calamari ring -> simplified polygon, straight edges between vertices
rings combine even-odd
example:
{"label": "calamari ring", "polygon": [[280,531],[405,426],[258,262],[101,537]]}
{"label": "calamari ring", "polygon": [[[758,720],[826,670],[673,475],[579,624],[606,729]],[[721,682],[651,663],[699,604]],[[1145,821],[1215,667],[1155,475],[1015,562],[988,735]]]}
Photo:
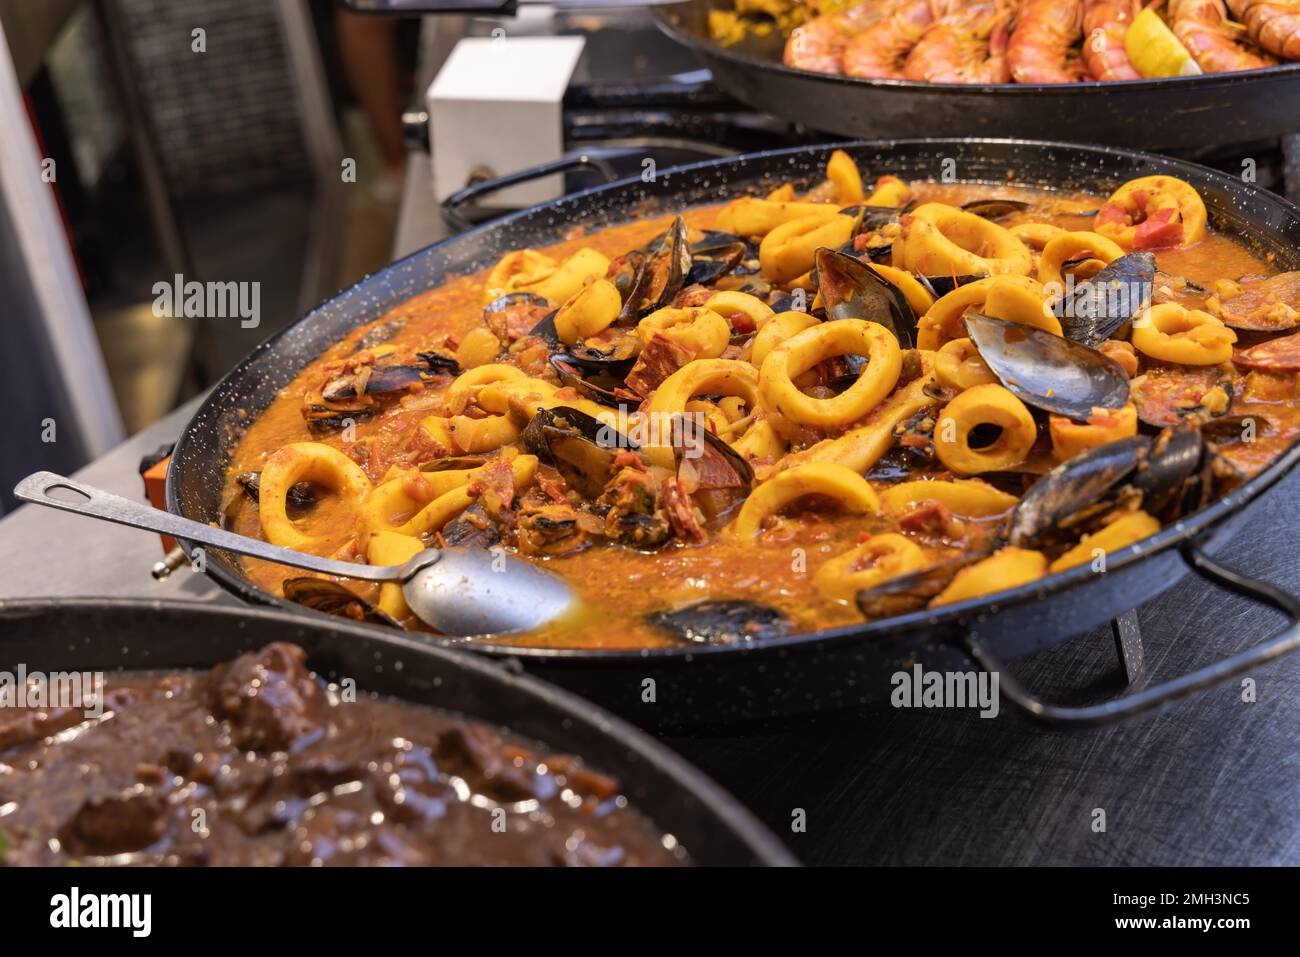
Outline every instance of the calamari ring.
{"label": "calamari ring", "polygon": [[1134,347],[1146,355],[1162,361],[1194,366],[1218,365],[1232,358],[1232,345],[1237,339],[1236,332],[1208,313],[1198,310],[1188,310],[1176,303],[1163,303],[1151,307],[1133,321],[1130,339]]}
{"label": "calamari ring", "polygon": [[[761,330],[775,314],[771,307],[756,296],[737,291],[724,291],[715,293],[703,303],[704,308],[714,311],[730,321],[733,315],[742,315],[748,318],[754,329]],[[736,324],[732,322],[733,329]]]}
{"label": "calamari ring", "polygon": [[756,367],[760,367],[770,351],[782,342],[789,340],[802,331],[819,325],[819,320],[803,312],[789,311],[777,314],[761,328],[750,344],[748,354],[745,358]]}
{"label": "calamari ring", "polygon": [[570,388],[558,388],[543,380],[526,378],[519,380],[510,380],[481,386],[478,393],[478,405],[485,410],[503,415],[516,414],[530,420],[538,411],[562,406],[576,409],[616,428],[618,417],[615,410],[582,397]]}
{"label": "calamari ring", "polygon": [[517,367],[503,364],[491,364],[477,367],[462,373],[449,385],[444,395],[444,405],[455,411],[461,411],[473,397],[474,390],[483,385],[511,380],[523,380],[529,377]]}
{"label": "calamari ring", "polygon": [[922,548],[902,534],[885,533],[872,536],[865,542],[850,550],[823,563],[814,575],[813,583],[820,593],[831,599],[852,602],[859,591],[876,586],[885,581],[924,567],[927,561]]}
{"label": "calamari ring", "polygon": [[[366,556],[368,564],[380,566],[403,565],[426,547],[418,538],[387,531],[380,531],[371,536],[366,545]],[[403,596],[401,582],[385,582],[380,584],[380,594],[377,604],[379,608],[393,618],[399,621],[411,614]]]}
{"label": "calamari ring", "polygon": [[871,267],[899,290],[903,295],[909,306],[917,316],[924,315],[934,304],[936,299],[917,278],[905,270],[884,264],[872,263]]}
{"label": "calamari ring", "polygon": [[662,335],[692,352],[696,358],[710,359],[720,357],[730,342],[731,328],[727,320],[707,307],[694,307],[688,308],[664,307],[644,317],[635,328],[644,345],[656,335]]}
{"label": "calamari ring", "polygon": [[1049,419],[1049,431],[1051,436],[1053,456],[1059,461],[1064,461],[1098,446],[1135,435],[1137,431],[1137,413],[1134,405],[1130,403],[1119,409],[1094,408],[1086,423],[1080,423],[1059,415],[1051,415]]}
{"label": "calamari ring", "polygon": [[776,284],[788,283],[813,268],[816,250],[821,247],[838,248],[851,240],[855,218],[844,214],[827,217],[819,214],[784,223],[770,231],[762,240],[759,247],[759,261],[763,275]]}
{"label": "calamari ring", "polygon": [[517,440],[521,430],[506,414],[495,414],[480,418],[458,415],[448,417],[438,416],[428,416],[420,421],[420,425],[431,437],[456,453],[476,454],[493,451]]}
{"label": "calamari ring", "polygon": [[962,320],[967,311],[981,311],[992,316],[1035,326],[1060,335],[1062,331],[1059,321],[1047,307],[1047,294],[1040,283],[1030,276],[990,276],[959,286],[936,301],[918,322],[917,344],[919,349],[938,350],[947,342],[967,336]]}
{"label": "calamari ring", "polygon": [[1092,535],[1084,535],[1079,542],[1050,565],[1050,572],[1055,573],[1093,561],[1098,551],[1104,555],[1124,548],[1159,531],[1161,526],[1157,519],[1142,511],[1133,511],[1122,516]]}
{"label": "calamari ring", "polygon": [[622,307],[622,298],[615,284],[601,277],[586,285],[564,303],[555,314],[554,323],[558,338],[567,345],[573,345],[602,331],[616,320]]}
{"label": "calamari ring", "polygon": [[958,392],[976,385],[998,383],[998,379],[979,354],[970,338],[959,338],[945,343],[934,356],[934,370],[936,379],[945,388]]}
{"label": "calamari ring", "polygon": [[784,456],[788,450],[788,444],[763,413],[757,412],[743,435],[730,444],[733,449],[750,463],[772,463]]}
{"label": "calamari ring", "polygon": [[745,237],[765,236],[780,225],[798,219],[817,216],[826,219],[839,215],[840,205],[833,203],[806,202],[742,197],[731,202],[720,211],[715,221],[717,229]]}
{"label": "calamari ring", "polygon": [[[772,349],[763,361],[759,376],[762,399],[766,409],[799,424],[826,428],[845,427],[864,417],[892,391],[901,373],[902,357],[898,341],[884,326],[864,320],[848,318],[821,323],[800,333]],[[800,391],[792,380],[823,360],[842,355],[866,355],[870,361],[853,385],[839,395],[818,400]]]}
{"label": "calamari ring", "polygon": [[[654,424],[654,430],[662,434],[670,434],[663,424],[670,421],[672,415],[683,413],[688,402],[698,394],[738,396],[752,410],[759,405],[759,372],[745,361],[724,359],[698,359],[690,362],[671,375],[654,391],[644,409]],[[675,466],[672,448],[666,445],[645,445],[643,450],[654,464],[667,468]]]}
{"label": "calamari ring", "polygon": [[[445,525],[471,505],[477,496],[472,481],[455,488],[437,497],[401,526],[390,530],[419,538]],[[532,480],[537,468],[538,460],[536,456],[516,454],[510,462],[516,490],[526,487]]]}
{"label": "calamari ring", "polygon": [[[371,536],[382,531],[404,534],[402,530],[409,520],[427,504],[448,492],[466,485],[477,470],[473,469],[446,470],[438,472],[422,473],[415,469],[397,470],[366,495],[357,511],[356,522],[359,542],[367,546]],[[415,482],[419,484],[419,498],[410,493]],[[400,522],[394,520],[403,516],[408,517]]]}
{"label": "calamari ring", "polygon": [[609,259],[594,249],[585,247],[578,250],[558,265],[554,272],[539,282],[520,288],[541,296],[557,306],[567,301],[575,295],[587,284],[606,275],[610,265]]}
{"label": "calamari ring", "polygon": [[982,217],[942,203],[925,203],[905,217],[902,232],[893,245],[893,265],[926,276],[1027,274],[1033,269],[1033,257],[1029,249],[1007,229]]}
{"label": "calamari ring", "polygon": [[880,509],[879,498],[865,478],[845,466],[822,462],[800,465],[784,470],[757,487],[746,500],[727,532],[740,540],[750,540],[760,532],[765,519],[802,497],[815,494],[832,500],[844,511],[856,514],[876,513]]}
{"label": "calamari ring", "polygon": [[1021,223],[1008,228],[1010,232],[1028,248],[1032,251],[1040,251],[1053,239],[1064,234],[1068,231],[1055,225],[1043,223]]}
{"label": "calamari ring", "polygon": [[1094,220],[1094,231],[1113,240],[1125,249],[1149,249],[1186,246],[1202,239],[1206,231],[1206,208],[1196,189],[1186,182],[1171,176],[1157,175],[1135,179],[1125,183],[1102,205]]}
{"label": "calamari ring", "polygon": [[522,249],[507,253],[494,266],[490,272],[486,283],[483,301],[485,305],[504,295],[524,290],[541,282],[553,274],[557,267],[555,260],[543,253],[530,249]]}
{"label": "calamari ring", "polygon": [[891,486],[881,493],[881,501],[887,511],[898,514],[917,502],[936,501],[944,505],[960,518],[985,518],[1003,514],[1014,508],[1019,501],[1017,497],[978,480],[918,480],[899,483]]}
{"label": "calamari ring", "polygon": [[1062,285],[1066,282],[1061,268],[1065,262],[1081,258],[1098,259],[1108,264],[1124,255],[1124,249],[1107,237],[1094,232],[1077,231],[1064,233],[1054,238],[1046,244],[1039,259],[1036,274],[1039,281],[1044,284],[1053,283]]}
{"label": "calamari ring", "polygon": [[[953,472],[965,475],[1010,469],[1024,461],[1037,438],[1036,423],[1024,403],[1001,385],[986,384],[968,388],[953,399],[941,412],[935,431],[935,450],[941,462]],[[970,446],[971,432],[980,425],[998,426],[1002,431],[991,444],[977,449]]]}
{"label": "calamari ring", "polygon": [[865,195],[860,173],[856,164],[846,152],[837,149],[832,154],[826,166],[826,177],[835,186],[837,202],[845,205],[862,202]]}
{"label": "calamari ring", "polygon": [[1017,587],[1041,578],[1047,573],[1047,559],[1041,552],[1011,547],[1005,547],[987,558],[961,569],[943,591],[931,601],[930,607],[942,606]]}
{"label": "calamari ring", "polygon": [[308,481],[331,489],[354,511],[360,507],[365,497],[374,487],[364,471],[344,453],[333,447],[319,442],[297,442],[283,446],[268,458],[261,472],[259,496],[259,518],[264,538],[273,544],[302,551],[309,551],[325,542],[325,538],[310,536],[301,532],[287,515],[286,498],[290,488],[299,482]]}

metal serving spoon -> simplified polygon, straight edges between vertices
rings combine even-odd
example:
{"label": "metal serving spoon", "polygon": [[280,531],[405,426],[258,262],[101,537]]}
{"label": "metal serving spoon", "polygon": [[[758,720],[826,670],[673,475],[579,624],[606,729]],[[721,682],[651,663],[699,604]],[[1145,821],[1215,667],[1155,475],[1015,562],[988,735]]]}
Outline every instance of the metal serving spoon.
{"label": "metal serving spoon", "polygon": [[565,582],[553,574],[505,554],[458,547],[424,550],[403,565],[373,566],[314,556],[203,524],[92,487],[44,470],[26,477],[13,490],[18,499],[124,525],[170,535],[239,554],[335,576],[379,582],[400,582],[406,603],[419,618],[445,635],[472,636],[532,630],[577,608],[577,598]]}

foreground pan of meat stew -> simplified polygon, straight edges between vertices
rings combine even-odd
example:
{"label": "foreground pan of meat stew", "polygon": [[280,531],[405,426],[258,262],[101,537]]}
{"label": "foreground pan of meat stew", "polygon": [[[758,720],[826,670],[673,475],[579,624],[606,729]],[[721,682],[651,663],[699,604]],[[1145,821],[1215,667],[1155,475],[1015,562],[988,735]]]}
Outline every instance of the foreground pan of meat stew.
{"label": "foreground pan of meat stew", "polygon": [[[496,540],[584,588],[593,615],[539,635],[471,641],[483,653],[514,655],[640,721],[750,717],[858,703],[888,690],[881,673],[919,655],[934,668],[965,652],[987,665],[1052,644],[1144,602],[1192,568],[1279,605],[1287,600],[1228,576],[1206,557],[1231,531],[1231,516],[1295,464],[1294,282],[1300,219],[1284,200],[1199,167],[1141,154],[1016,141],[914,141],[761,154],[662,173],[653,181],[596,190],[492,224],[420,253],[344,294],[260,349],[220,385],[178,443],[168,484],[172,510],[296,547],[390,564],[420,541]],[[257,601],[279,594],[379,621],[403,617],[399,594],[343,592],[342,585],[212,556],[206,566],[222,583]],[[1003,690],[1037,714],[1059,720],[1100,720],[1139,710],[1290,648],[1290,631],[1247,656],[1103,707],[1071,711],[1038,704],[1004,674]],[[650,715],[637,706],[645,677],[670,681],[675,706]],[[412,299],[445,277],[478,272]],[[737,196],[719,212],[696,207]]]}
{"label": "foreground pan of meat stew", "polygon": [[795,859],[743,807],[680,759],[643,734],[563,692],[475,658],[337,620],[310,621],[275,611],[136,601],[0,601],[0,660],[7,675],[25,669],[24,695],[44,691],[59,700],[16,699],[0,711],[0,762],[7,770],[0,794],[0,865],[395,865],[790,865]]}

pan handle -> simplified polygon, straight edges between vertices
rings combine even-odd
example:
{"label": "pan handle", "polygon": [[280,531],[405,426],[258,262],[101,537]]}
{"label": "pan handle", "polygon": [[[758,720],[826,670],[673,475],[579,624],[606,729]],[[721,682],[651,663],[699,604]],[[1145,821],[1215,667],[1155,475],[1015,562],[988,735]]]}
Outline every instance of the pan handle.
{"label": "pan handle", "polygon": [[1214,685],[1282,656],[1300,646],[1300,598],[1272,584],[1252,578],[1217,564],[1193,545],[1184,545],[1181,554],[1192,570],[1210,582],[1241,595],[1272,606],[1285,614],[1290,621],[1278,634],[1246,651],[1224,658],[1189,673],[1098,704],[1076,707],[1051,704],[1040,699],[1018,682],[1001,660],[971,631],[965,635],[966,651],[986,671],[998,673],[1000,691],[1024,712],[1035,719],[1058,726],[1075,727],[1099,726],[1131,717]]}
{"label": "pan handle", "polygon": [[470,229],[475,225],[461,211],[462,207],[488,194],[519,184],[559,173],[578,170],[594,170],[600,173],[607,183],[616,181],[618,176],[612,165],[602,158],[585,154],[579,154],[495,178],[471,184],[452,194],[442,201],[440,208],[443,220],[449,227],[458,232]]}

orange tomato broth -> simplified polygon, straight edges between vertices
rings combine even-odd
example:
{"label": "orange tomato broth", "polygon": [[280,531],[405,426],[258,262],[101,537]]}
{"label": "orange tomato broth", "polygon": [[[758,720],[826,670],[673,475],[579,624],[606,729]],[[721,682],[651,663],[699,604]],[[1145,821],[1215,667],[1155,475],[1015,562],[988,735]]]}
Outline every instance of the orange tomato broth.
{"label": "orange tomato broth", "polygon": [[[647,613],[706,598],[742,598],[772,606],[790,616],[798,632],[861,622],[862,616],[850,603],[830,601],[813,588],[812,576],[822,562],[849,549],[869,534],[898,530],[895,520],[885,515],[854,516],[807,510],[787,515],[753,542],[739,543],[714,534],[706,544],[684,544],[674,539],[657,551],[645,552],[619,545],[598,544],[572,555],[529,557],[564,577],[584,597],[591,613],[536,633],[500,639],[514,645],[542,647],[631,648],[673,645],[675,640],[641,620]],[[256,506],[242,500],[235,475],[260,468],[269,455],[287,443],[318,440],[346,451],[350,445],[337,433],[314,436],[300,412],[304,393],[320,384],[320,366],[348,355],[367,330],[379,323],[405,323],[385,344],[395,346],[399,362],[449,336],[455,339],[482,325],[482,296],[489,267],[409,298],[378,320],[355,330],[300,373],[251,425],[235,449],[227,477],[228,525],[243,534],[261,538]],[[1267,376],[1266,387],[1234,398],[1233,413],[1262,415],[1275,427],[1251,443],[1233,443],[1222,448],[1230,461],[1249,475],[1259,471],[1300,435],[1295,376]],[[1237,242],[1212,232],[1189,248],[1156,251],[1160,269],[1207,286],[1214,280],[1276,271]],[[586,245],[613,259],[660,234],[672,218],[667,214],[592,231],[540,249],[559,260]],[[1095,209],[1102,201],[1094,196],[979,184],[942,184],[912,183],[915,200],[953,203],[993,196],[1078,201],[1076,208]],[[347,546],[353,535],[352,515],[328,494],[297,522],[305,533],[326,538],[322,555]],[[356,444],[376,440],[394,420],[414,421],[428,414],[428,409],[409,411],[398,405],[355,425]],[[264,590],[279,594],[283,580],[306,573],[280,565],[245,558],[243,566],[249,579]],[[1002,220],[1007,227],[1023,221],[1046,222],[1072,230],[1091,229],[1092,217],[1031,210]],[[980,547],[991,539],[997,521],[967,521],[965,548]],[[686,209],[683,214],[689,226],[709,229],[720,207]],[[374,599],[375,587],[351,582],[360,596]],[[403,625],[421,629],[419,621],[408,620]],[[1191,309],[1200,301],[1179,299]]]}

